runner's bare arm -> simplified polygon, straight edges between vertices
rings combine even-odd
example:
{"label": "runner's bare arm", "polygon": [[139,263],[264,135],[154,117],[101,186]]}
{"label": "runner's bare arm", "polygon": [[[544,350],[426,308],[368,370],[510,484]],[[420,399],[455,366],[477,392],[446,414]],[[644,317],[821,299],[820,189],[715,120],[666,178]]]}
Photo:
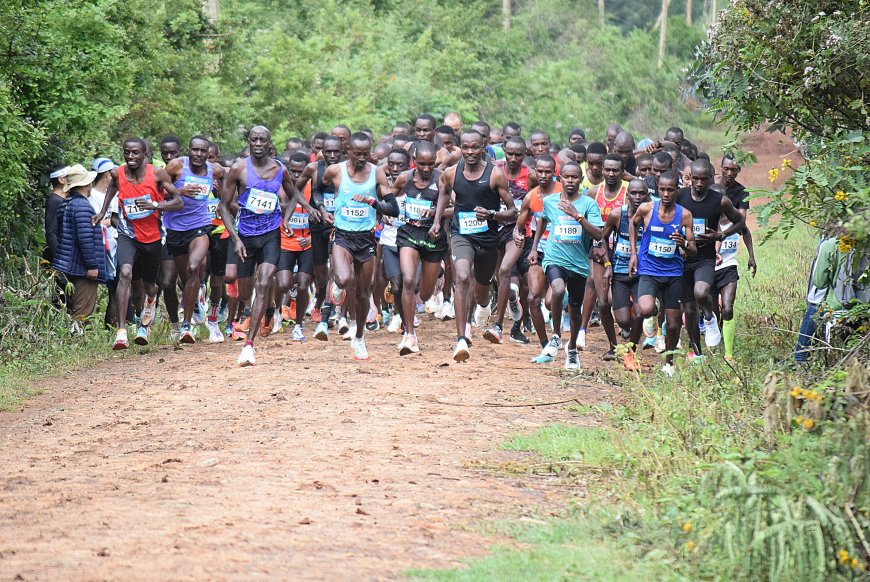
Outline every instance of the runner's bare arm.
{"label": "runner's bare arm", "polygon": [[683,211],[681,224],[686,235],[678,232],[671,235],[671,238],[680,244],[679,238],[683,238],[683,243],[682,245],[688,257],[696,256],[697,250],[694,233],[693,232],[693,219],[690,211],[684,208]]}
{"label": "runner's bare arm", "polygon": [[108,186],[105,198],[101,210],[97,214],[92,217],[92,224],[95,226],[103,220],[107,211],[118,191],[118,170],[115,169],[110,170],[110,175],[112,179]]}
{"label": "runner's bare arm", "polygon": [[[490,179],[490,184],[491,188],[497,191],[502,202],[505,206],[506,210],[496,212],[492,219],[505,222],[515,222],[518,212],[514,204],[509,188],[508,181],[504,173],[500,168],[496,167],[492,171]],[[479,215],[477,219],[482,219]]]}
{"label": "runner's bare arm", "polygon": [[220,198],[219,209],[227,231],[236,245],[240,242],[233,217],[235,216],[231,206],[236,202],[237,194],[245,167],[244,162],[237,162],[229,170],[225,179]]}
{"label": "runner's bare arm", "polygon": [[518,214],[517,221],[513,231],[513,236],[515,244],[520,248],[524,243],[524,233],[519,230],[521,225],[525,226],[528,222],[530,218],[530,212],[531,197],[527,193],[522,202],[521,208]]}
{"label": "runner's bare arm", "polygon": [[528,260],[530,264],[538,264],[538,250],[541,238],[544,232],[546,232],[547,220],[544,216],[541,216],[538,223],[537,229],[534,236],[530,253],[529,252]]}
{"label": "runner's bare arm", "polygon": [[450,199],[453,183],[453,179],[455,175],[455,167],[445,170],[441,175],[439,181],[439,194],[436,207],[434,222],[429,232],[432,238],[436,238],[440,234],[441,224],[445,210]]}
{"label": "runner's bare arm", "polygon": [[[168,210],[170,211],[181,210],[185,204],[181,198],[181,192],[175,188],[168,174],[165,169],[154,167],[154,173],[155,179],[158,190],[162,189],[165,193],[163,202],[154,207],[158,210],[164,211]],[[184,188],[185,195],[187,195],[187,189]]]}

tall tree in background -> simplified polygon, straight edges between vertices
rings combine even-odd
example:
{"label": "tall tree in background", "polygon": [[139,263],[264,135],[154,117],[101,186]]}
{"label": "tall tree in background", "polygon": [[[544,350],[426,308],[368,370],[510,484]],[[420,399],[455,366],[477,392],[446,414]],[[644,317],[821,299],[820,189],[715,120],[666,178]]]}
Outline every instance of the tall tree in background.
{"label": "tall tree in background", "polygon": [[668,8],[671,0],[662,0],[662,6],[660,20],[659,38],[658,57],[658,61],[657,65],[659,69],[662,67],[664,62],[666,43],[667,30]]}
{"label": "tall tree in background", "polygon": [[692,24],[692,0],[686,0],[686,24],[689,26],[693,25]]}
{"label": "tall tree in background", "polygon": [[503,27],[504,30],[506,31],[510,30],[511,26],[511,15],[512,9],[511,4],[511,0],[502,0]]}
{"label": "tall tree in background", "polygon": [[605,23],[605,0],[598,0],[599,18],[599,25],[603,27]]}

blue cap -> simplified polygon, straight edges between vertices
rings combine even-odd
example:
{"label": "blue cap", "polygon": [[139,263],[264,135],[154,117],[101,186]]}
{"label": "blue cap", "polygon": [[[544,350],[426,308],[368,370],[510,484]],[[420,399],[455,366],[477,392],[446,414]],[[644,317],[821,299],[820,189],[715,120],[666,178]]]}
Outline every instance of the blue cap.
{"label": "blue cap", "polygon": [[654,142],[652,140],[648,138],[643,138],[638,144],[638,149],[645,149]]}
{"label": "blue cap", "polygon": [[92,169],[98,173],[101,173],[117,168],[117,167],[111,159],[103,157],[95,159],[92,164]]}

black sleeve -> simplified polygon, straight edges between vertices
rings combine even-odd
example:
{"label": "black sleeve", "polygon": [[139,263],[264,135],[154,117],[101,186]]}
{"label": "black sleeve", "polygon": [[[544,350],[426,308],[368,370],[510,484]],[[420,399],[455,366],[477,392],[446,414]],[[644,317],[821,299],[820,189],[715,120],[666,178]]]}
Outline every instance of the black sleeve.
{"label": "black sleeve", "polygon": [[46,239],[46,247],[44,253],[44,258],[50,262],[55,258],[58,245],[58,235],[59,231],[58,220],[58,210],[63,200],[59,197],[52,194],[46,202],[44,227]]}
{"label": "black sleeve", "polygon": [[391,193],[385,196],[382,200],[375,202],[374,206],[382,215],[394,217],[399,217],[399,206],[395,195]]}

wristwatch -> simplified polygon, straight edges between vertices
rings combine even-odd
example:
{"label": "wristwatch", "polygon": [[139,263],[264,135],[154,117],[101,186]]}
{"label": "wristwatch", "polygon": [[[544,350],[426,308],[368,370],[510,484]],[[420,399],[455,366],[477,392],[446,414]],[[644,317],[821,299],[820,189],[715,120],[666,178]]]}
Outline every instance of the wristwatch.
{"label": "wristwatch", "polygon": [[154,208],[157,208],[159,204],[157,201],[152,201],[151,203]]}
{"label": "wristwatch", "polygon": [[489,212],[490,220],[494,220],[496,215],[496,211],[494,210],[489,210]]}

